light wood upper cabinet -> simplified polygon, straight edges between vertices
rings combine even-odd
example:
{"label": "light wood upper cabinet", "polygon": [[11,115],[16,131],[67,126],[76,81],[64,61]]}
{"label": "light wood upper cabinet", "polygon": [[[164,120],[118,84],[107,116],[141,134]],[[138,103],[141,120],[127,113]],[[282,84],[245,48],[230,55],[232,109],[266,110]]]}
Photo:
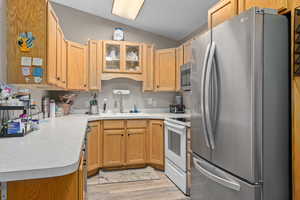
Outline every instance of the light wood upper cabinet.
{"label": "light wood upper cabinet", "polygon": [[180,91],[181,87],[181,67],[184,63],[184,46],[179,46],[181,47],[176,48],[176,91]]}
{"label": "light wood upper cabinet", "polygon": [[89,90],[100,90],[101,88],[101,66],[100,66],[102,63],[102,41],[100,41],[90,40],[88,43],[88,58],[89,56],[88,63],[89,61],[88,68],[88,76]]}
{"label": "light wood upper cabinet", "polygon": [[48,61],[47,70],[47,75],[48,83],[55,85],[57,84],[57,36],[57,27],[59,26],[58,21],[58,19],[50,3],[48,3],[48,24],[47,31],[48,29],[47,38],[47,63]]}
{"label": "light wood upper cabinet", "polygon": [[124,44],[125,58],[125,72],[128,73],[142,73],[142,44],[140,43],[125,42]]}
{"label": "light wood upper cabinet", "polygon": [[192,42],[190,41],[187,42],[183,44],[183,49],[184,55],[183,64],[187,64],[187,63],[191,62],[192,58]]}
{"label": "light wood upper cabinet", "polygon": [[146,162],[146,157],[145,140],[146,130],[144,129],[127,129],[127,134],[126,132],[127,137],[126,146],[126,165],[132,165],[141,164],[145,164]]}
{"label": "light wood upper cabinet", "polygon": [[138,74],[142,73],[142,43],[138,43],[119,41],[103,41],[103,72],[106,73],[122,73],[133,74],[137,73]]}
{"label": "light wood upper cabinet", "polygon": [[103,41],[103,72],[119,72],[124,71],[124,55],[123,51],[124,46],[119,42],[115,41]]}
{"label": "light wood upper cabinet", "polygon": [[153,91],[154,89],[154,46],[152,45],[147,44],[143,44],[143,64],[144,72],[143,91]]}
{"label": "light wood upper cabinet", "polygon": [[214,27],[218,25],[238,14],[238,4],[237,0],[221,0],[211,8],[209,9],[208,14],[208,27],[210,28]]}
{"label": "light wood upper cabinet", "polygon": [[157,50],[155,54],[155,79],[156,91],[175,91],[176,89],[176,53],[175,48],[171,48],[173,49],[169,49]]}
{"label": "light wood upper cabinet", "polygon": [[268,8],[277,9],[275,10],[282,11],[288,8],[288,0],[238,0],[238,9],[239,13],[240,13],[253,7]]}
{"label": "light wood upper cabinet", "polygon": [[74,42],[68,41],[67,46],[67,61],[68,65],[67,76],[68,81],[67,82],[67,88],[71,90],[86,90],[88,89],[87,80],[87,47],[83,45]]}
{"label": "light wood upper cabinet", "polygon": [[149,124],[149,155],[150,163],[153,164],[161,166],[164,166],[164,130],[163,121],[161,120],[151,120]]}
{"label": "light wood upper cabinet", "polygon": [[66,42],[64,39],[64,35],[62,30],[59,25],[57,25],[57,29],[56,46],[56,85],[61,88],[66,88],[66,47]]}
{"label": "light wood upper cabinet", "polygon": [[103,133],[103,167],[117,167],[124,166],[125,164],[125,131],[123,130],[104,130]]}
{"label": "light wood upper cabinet", "polygon": [[65,88],[67,87],[67,41],[64,39],[62,39],[62,61],[61,74],[60,79],[62,83],[62,87]]}
{"label": "light wood upper cabinet", "polygon": [[100,122],[91,122],[90,121],[89,126],[91,130],[88,134],[88,172],[90,172],[99,168],[99,167],[100,159],[99,161],[100,155],[100,133],[101,131],[100,126]]}

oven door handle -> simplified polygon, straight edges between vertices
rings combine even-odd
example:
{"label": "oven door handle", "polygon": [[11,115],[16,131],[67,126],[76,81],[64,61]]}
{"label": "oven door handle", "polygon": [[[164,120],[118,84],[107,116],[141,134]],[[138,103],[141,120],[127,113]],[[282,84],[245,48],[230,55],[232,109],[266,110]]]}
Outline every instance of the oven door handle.
{"label": "oven door handle", "polygon": [[176,130],[183,131],[187,128],[186,127],[182,125],[178,125],[170,123],[166,121],[164,122],[166,126]]}

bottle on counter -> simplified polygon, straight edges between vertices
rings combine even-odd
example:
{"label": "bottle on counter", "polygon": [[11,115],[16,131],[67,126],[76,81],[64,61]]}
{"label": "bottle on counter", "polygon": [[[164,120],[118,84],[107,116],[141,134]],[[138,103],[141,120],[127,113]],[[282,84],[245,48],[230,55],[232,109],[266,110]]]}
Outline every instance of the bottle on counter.
{"label": "bottle on counter", "polygon": [[50,110],[49,108],[50,112],[50,118],[55,118],[56,108],[55,100],[51,99],[50,102]]}

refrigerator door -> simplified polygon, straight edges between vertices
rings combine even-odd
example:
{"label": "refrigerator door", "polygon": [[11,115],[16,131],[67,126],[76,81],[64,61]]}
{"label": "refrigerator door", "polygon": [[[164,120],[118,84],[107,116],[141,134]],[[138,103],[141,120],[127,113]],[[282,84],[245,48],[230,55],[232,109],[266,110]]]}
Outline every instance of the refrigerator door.
{"label": "refrigerator door", "polygon": [[192,50],[193,54],[192,69],[191,77],[192,91],[192,105],[191,109],[192,113],[191,123],[192,133],[192,151],[207,160],[211,160],[211,152],[208,134],[206,130],[206,124],[202,113],[204,108],[203,90],[206,71],[205,71],[207,64],[210,48],[210,33],[208,32],[192,42]]}
{"label": "refrigerator door", "polygon": [[[215,45],[214,59],[217,73],[218,91],[217,103],[218,107],[218,113],[217,118],[210,117],[208,120],[209,127],[212,127],[211,133],[213,134],[212,139],[215,146],[212,151],[212,163],[239,177],[247,180],[253,183],[258,183],[260,179],[260,149],[258,135],[261,135],[261,123],[257,123],[261,121],[262,89],[261,85],[262,79],[260,76],[262,74],[263,62],[262,54],[263,44],[262,38],[263,34],[263,15],[256,13],[254,8],[218,26],[212,30],[212,40]],[[205,105],[207,111],[213,107],[209,102],[215,102],[211,100]],[[208,69],[212,68],[208,65]]]}
{"label": "refrigerator door", "polygon": [[261,200],[261,185],[251,185],[236,178],[216,167],[203,160],[195,155],[194,155],[193,159],[192,170],[192,176],[191,199],[194,200],[255,200]]}

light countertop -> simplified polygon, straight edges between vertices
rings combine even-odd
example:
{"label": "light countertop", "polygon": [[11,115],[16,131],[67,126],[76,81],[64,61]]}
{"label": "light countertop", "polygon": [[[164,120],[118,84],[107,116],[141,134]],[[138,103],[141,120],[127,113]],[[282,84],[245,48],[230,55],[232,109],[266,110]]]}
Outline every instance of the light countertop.
{"label": "light countertop", "polygon": [[65,175],[75,172],[78,168],[79,164],[81,148],[85,137],[86,128],[88,121],[115,119],[154,119],[179,118],[190,117],[189,114],[152,113],[123,114],[111,114],[87,115],[79,114],[47,120],[40,124],[40,129],[29,134],[24,137],[14,138],[0,138],[0,182],[5,182],[17,180],[21,180],[43,178],[53,177]]}

